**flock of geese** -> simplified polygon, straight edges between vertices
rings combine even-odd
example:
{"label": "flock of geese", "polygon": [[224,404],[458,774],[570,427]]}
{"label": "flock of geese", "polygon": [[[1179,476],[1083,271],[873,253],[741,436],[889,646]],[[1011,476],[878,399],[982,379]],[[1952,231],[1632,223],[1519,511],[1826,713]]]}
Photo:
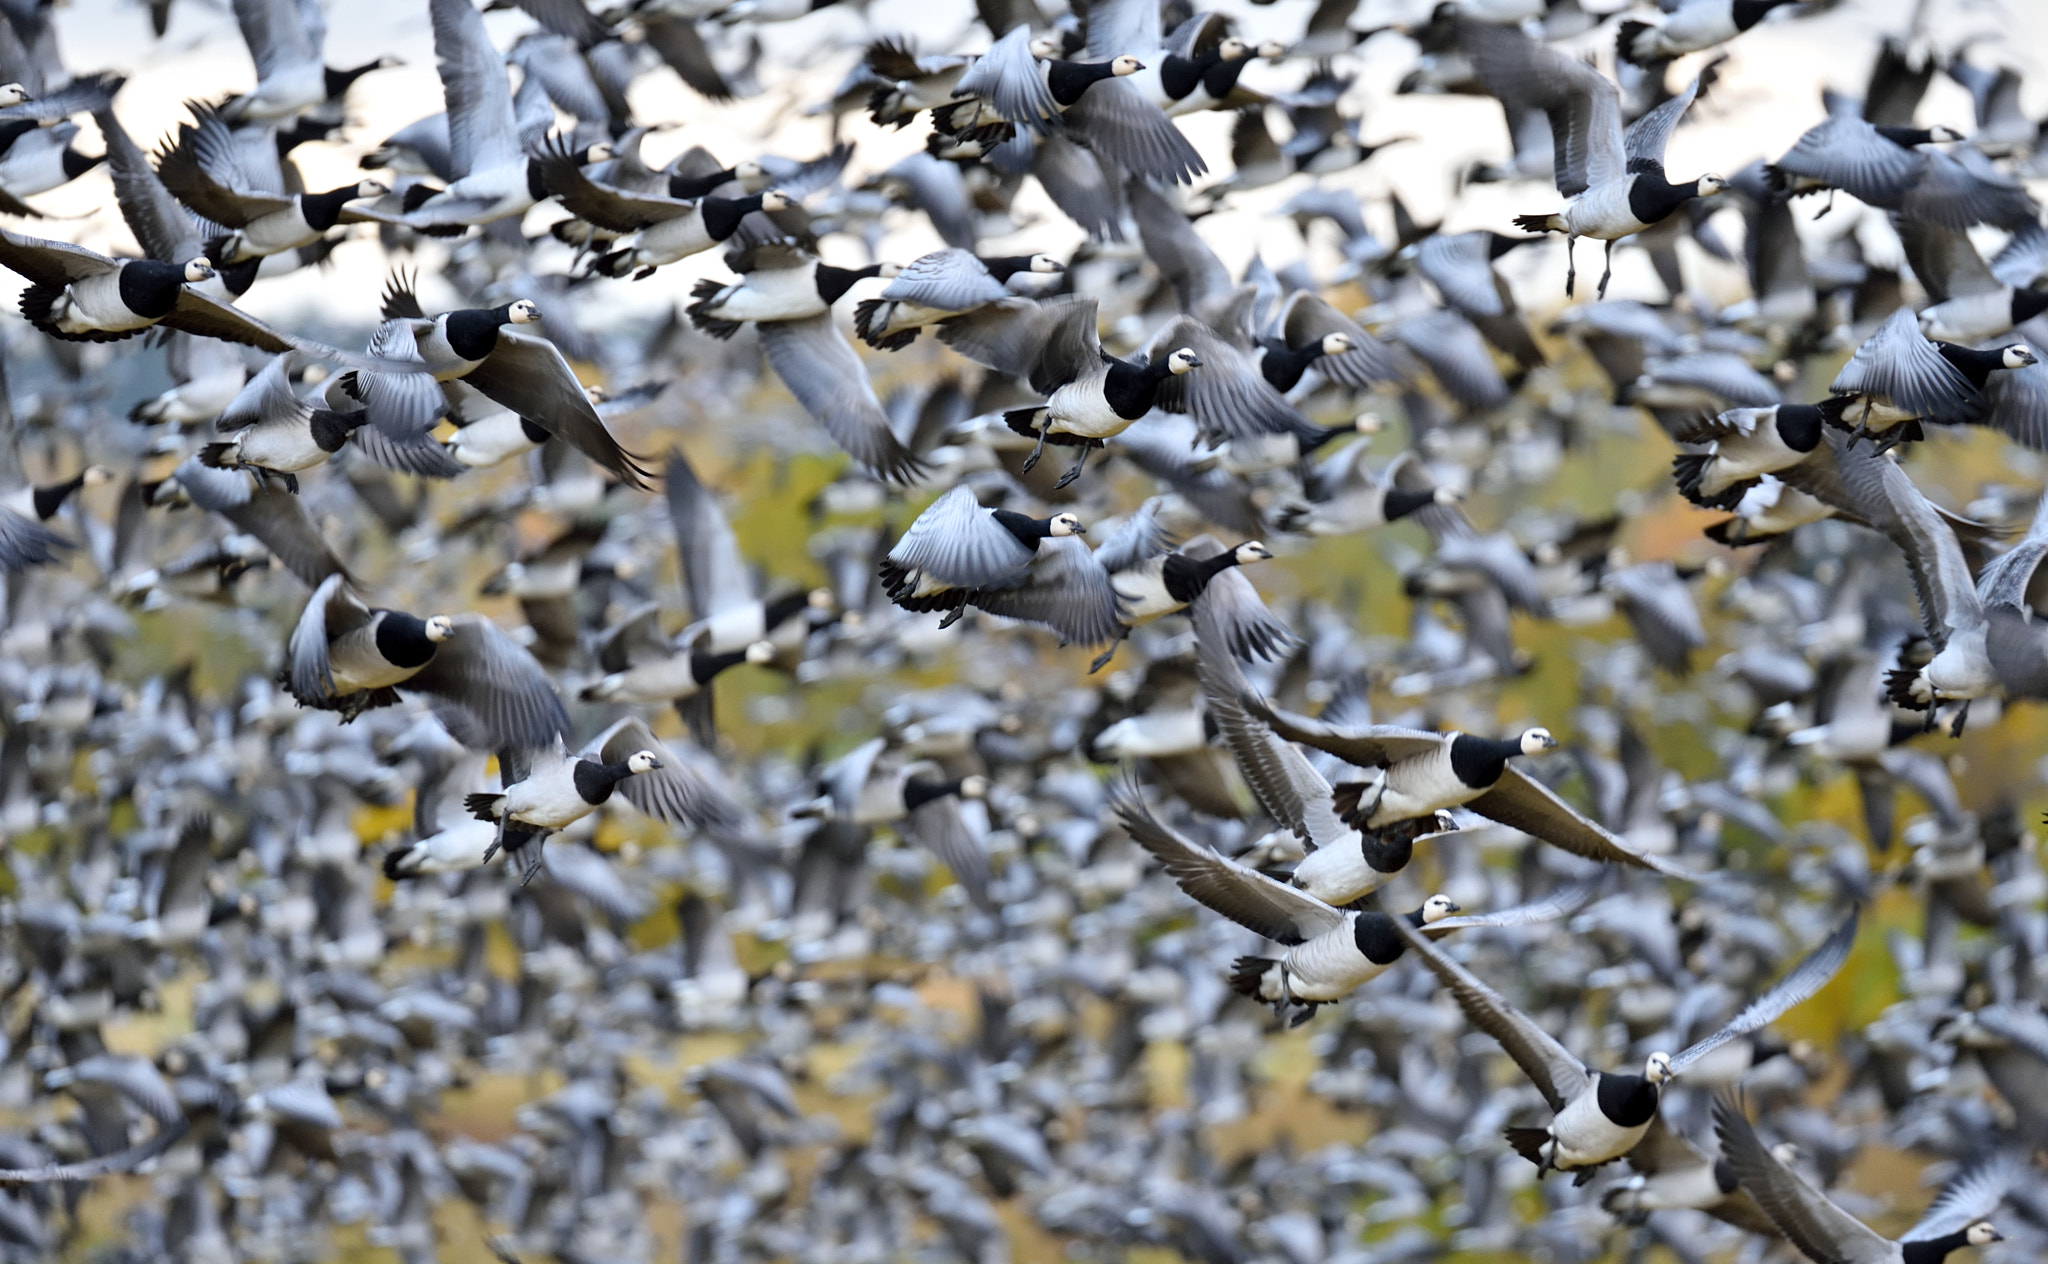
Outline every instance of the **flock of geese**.
{"label": "flock of geese", "polygon": [[[0,0],[0,265],[23,280],[0,393],[0,835],[0,1259],[313,1260],[368,1246],[407,1260],[1109,1260],[1148,1247],[1207,1264],[1505,1260],[2022,1261],[2048,1252],[2048,880],[2028,815],[2031,701],[2048,698],[2048,498],[2031,505],[2048,441],[2048,228],[2026,185],[2045,171],[2020,79],[1963,6],[1920,3],[1907,28],[1855,0],[1495,0],[1200,13],[1183,0],[995,1],[894,31],[824,0],[502,0],[423,0],[445,109],[378,140],[358,122],[398,59],[329,66],[320,0],[232,0],[254,77],[186,85],[181,115],[123,127],[124,78],[42,0]],[[1770,98],[1811,124],[1787,151],[1667,170],[1667,154],[1758,48],[1803,27],[1877,51],[1862,97]],[[1492,99],[1504,157],[1456,176],[1527,211],[1454,232],[1367,182],[1389,121],[1454,108],[1429,96]],[[779,92],[828,139],[795,158],[700,144],[645,103],[674,76],[706,119]],[[299,269],[352,270],[385,257],[381,310],[261,320],[243,302]],[[135,248],[112,255],[69,242],[48,193],[106,186]],[[672,267],[695,282],[652,329],[605,309]],[[1394,108],[1360,117],[1360,74],[1404,66]],[[1295,263],[1227,268],[1220,224]],[[809,23],[836,88],[782,65]],[[150,0],[158,37],[207,19],[192,1]],[[2006,481],[1939,503],[1992,450]],[[1652,265],[1610,300],[1618,244]],[[1581,237],[1605,251],[1590,295],[1576,276]],[[905,234],[944,245],[908,260],[876,257]],[[1646,440],[1672,471],[1628,485]]]}

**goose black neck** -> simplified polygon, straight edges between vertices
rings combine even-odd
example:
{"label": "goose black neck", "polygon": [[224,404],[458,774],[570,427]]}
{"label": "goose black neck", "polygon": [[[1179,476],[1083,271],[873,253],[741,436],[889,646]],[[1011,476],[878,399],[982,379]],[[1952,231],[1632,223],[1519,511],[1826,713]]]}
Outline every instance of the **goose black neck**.
{"label": "goose black neck", "polygon": [[1160,65],[1161,86],[1169,100],[1177,102],[1184,99],[1203,83],[1205,74],[1220,62],[1220,52],[1215,48],[1195,58],[1189,58],[1174,54],[1167,55]]}
{"label": "goose black neck", "polygon": [[[1399,959],[1406,949],[1406,943],[1395,926],[1393,916],[1376,910],[1358,912],[1353,923],[1353,938],[1357,950],[1375,965],[1386,966]],[[1418,915],[1406,918],[1413,924],[1420,926]]]}
{"label": "goose black neck", "polygon": [[925,776],[908,778],[904,783],[902,793],[905,811],[914,811],[925,804],[950,795],[958,795],[964,779],[947,780]]}
{"label": "goose black neck", "polygon": [[325,89],[329,99],[341,97],[359,79],[369,73],[385,67],[384,59],[380,58],[352,67],[338,69],[331,67],[324,68]]}
{"label": "goose black neck", "polygon": [[1389,522],[1401,520],[1435,501],[1435,489],[1419,491],[1391,488],[1386,493],[1383,501],[1382,514],[1385,520]]}
{"label": "goose black neck", "polygon": [[184,265],[151,260],[136,260],[124,264],[119,272],[118,289],[123,304],[138,316],[150,319],[159,319],[169,314],[176,305],[184,283]]}
{"label": "goose black neck", "polygon": [[1035,256],[1022,255],[1001,257],[980,257],[980,261],[991,277],[1000,282],[1006,282],[1017,273],[1030,270]]}
{"label": "goose black neck", "polygon": [[449,313],[444,319],[445,334],[450,347],[461,358],[468,361],[482,361],[496,348],[499,330],[511,322],[511,304],[498,307],[487,309],[465,309]]}
{"label": "goose black neck", "polygon": [[62,482],[34,487],[31,498],[34,512],[38,519],[46,521],[55,515],[69,497],[83,486],[84,477],[82,473]]}
{"label": "goose black neck", "polygon": [[810,595],[807,590],[797,589],[783,595],[764,605],[764,629],[772,632],[782,624],[802,613],[809,607]]}
{"label": "goose black neck", "polygon": [[1771,11],[1791,0],[1732,0],[1731,9],[1731,19],[1736,31],[1741,32],[1749,30]]}
{"label": "goose black neck", "polygon": [[630,767],[625,762],[601,763],[581,758],[574,766],[572,777],[578,796],[585,802],[594,806],[603,804],[610,798],[618,783],[632,775]]}
{"label": "goose black neck", "polygon": [[1985,385],[1990,373],[2004,368],[2004,346],[1981,351],[1950,343],[1936,342],[1936,347],[1941,356],[1980,389]]}
{"label": "goose black neck", "polygon": [[1818,444],[1824,429],[1824,414],[1817,405],[1778,405],[1774,422],[1780,439],[1789,448],[1798,452],[1812,452]]}
{"label": "goose black neck", "polygon": [[395,667],[416,668],[425,666],[434,656],[437,646],[427,635],[426,622],[415,615],[400,611],[386,610],[378,621],[373,633],[375,646],[380,656]]}
{"label": "goose black neck", "polygon": [[7,151],[20,137],[37,128],[38,124],[34,119],[17,119],[0,123],[0,155],[4,155]]}
{"label": "goose black neck", "polygon": [[1262,374],[1275,389],[1284,393],[1294,388],[1307,369],[1324,354],[1322,341],[1318,339],[1301,348],[1292,348],[1279,338],[1264,341],[1261,369]]}
{"label": "goose black neck", "polygon": [[1931,129],[1888,125],[1881,125],[1874,128],[1876,132],[1887,140],[1903,148],[1912,148],[1933,142],[1934,138]]}
{"label": "goose black neck", "polygon": [[1941,1264],[1950,1253],[1968,1244],[1967,1227],[1939,1237],[1900,1243],[1904,1264]]}
{"label": "goose black neck", "polygon": [[1005,509],[992,510],[994,520],[1027,548],[1036,549],[1040,541],[1051,537],[1051,519],[1037,519],[1028,515]]}
{"label": "goose black neck", "polygon": [[1367,865],[1377,873],[1390,874],[1401,872],[1413,857],[1413,838],[1405,831],[1398,830],[1387,836],[1368,831],[1360,834],[1361,854]]}
{"label": "goose black neck", "polygon": [[1659,1087],[1640,1074],[1607,1072],[1600,1075],[1596,1091],[1596,1100],[1602,1114],[1611,1122],[1621,1127],[1632,1128],[1646,1125],[1656,1114],[1660,1096]]}
{"label": "goose black neck", "polygon": [[325,192],[302,194],[300,198],[300,212],[308,226],[317,231],[324,232],[334,227],[345,205],[360,196],[357,185],[352,184]]}
{"label": "goose black neck", "polygon": [[2014,289],[2010,311],[2012,323],[2018,325],[2048,310],[2048,289],[2028,288]]}
{"label": "goose black neck", "polygon": [[820,263],[815,268],[814,280],[816,291],[822,302],[829,306],[835,303],[859,280],[878,276],[882,268],[881,264],[872,264],[860,269],[843,269]]}
{"label": "goose black neck", "polygon": [[1135,420],[1145,415],[1153,406],[1160,386],[1171,373],[1165,357],[1140,367],[1113,357],[1105,357],[1109,362],[1103,388],[1105,399],[1117,415],[1128,420]]}
{"label": "goose black neck", "polygon": [[1203,593],[1215,576],[1239,563],[1234,549],[1198,561],[1178,552],[1167,555],[1162,568],[1162,579],[1169,596],[1184,605],[1191,603]]}
{"label": "goose black neck", "polygon": [[1718,1190],[1724,1195],[1733,1194],[1739,1187],[1739,1179],[1733,1166],[1726,1159],[1716,1160],[1713,1169],[1713,1176]]}
{"label": "goose black neck", "polygon": [[1054,60],[1047,63],[1047,86],[1056,103],[1064,109],[1073,106],[1092,85],[1114,77],[1113,62],[1080,62],[1061,60]]}
{"label": "goose black neck", "polygon": [[545,443],[553,437],[551,432],[528,417],[520,416],[519,421],[522,433],[526,439],[537,446]]}
{"label": "goose black neck", "polygon": [[67,179],[75,179],[105,162],[105,155],[87,155],[67,146],[62,152],[60,159],[63,171]]}
{"label": "goose black neck", "polygon": [[713,653],[702,651],[693,651],[691,658],[691,675],[699,686],[708,684],[720,673],[746,660],[746,650],[742,650],[721,653]]}
{"label": "goose black neck", "polygon": [[224,287],[231,296],[238,297],[247,292],[257,278],[263,261],[262,257],[258,256],[232,264],[215,264],[216,272]]}
{"label": "goose black neck", "polygon": [[739,198],[704,197],[701,201],[700,212],[707,234],[715,241],[725,241],[735,233],[747,214],[763,209],[763,194],[754,194]]}
{"label": "goose black neck", "polygon": [[367,409],[345,413],[317,407],[308,418],[308,425],[316,445],[323,451],[331,454],[339,450],[346,442],[351,434],[367,420]]}
{"label": "goose black neck", "polygon": [[1508,760],[1522,753],[1520,739],[1489,739],[1459,733],[1452,741],[1450,757],[1453,773],[1467,787],[1489,787],[1503,775]]}
{"label": "goose black neck", "polygon": [[669,195],[677,199],[690,200],[706,196],[720,186],[737,178],[736,168],[727,168],[700,175],[670,175],[668,187]]}
{"label": "goose black neck", "polygon": [[302,116],[286,127],[280,127],[275,134],[276,150],[281,161],[299,146],[310,142],[327,140],[339,128],[338,124],[326,123]]}
{"label": "goose black neck", "polygon": [[1248,55],[1232,59],[1222,59],[1219,54],[1216,61],[1205,70],[1202,77],[1202,86],[1210,99],[1220,102],[1231,94],[1244,70],[1251,64],[1252,58]]}
{"label": "goose black neck", "polygon": [[[546,200],[551,194],[545,175],[545,170],[542,160],[538,158],[530,158],[526,169],[526,182],[529,195],[536,203]],[[588,153],[587,149],[571,156],[580,168]]]}
{"label": "goose black neck", "polygon": [[1497,260],[1509,252],[1532,241],[1542,239],[1534,236],[1516,237],[1498,233],[1488,232],[1488,260]]}
{"label": "goose black neck", "polygon": [[1636,175],[1629,188],[1628,200],[1630,212],[1642,224],[1654,224],[1660,222],[1689,201],[1699,196],[1697,182],[1674,184],[1669,181],[1661,164],[1648,160],[1639,160],[1629,165]]}

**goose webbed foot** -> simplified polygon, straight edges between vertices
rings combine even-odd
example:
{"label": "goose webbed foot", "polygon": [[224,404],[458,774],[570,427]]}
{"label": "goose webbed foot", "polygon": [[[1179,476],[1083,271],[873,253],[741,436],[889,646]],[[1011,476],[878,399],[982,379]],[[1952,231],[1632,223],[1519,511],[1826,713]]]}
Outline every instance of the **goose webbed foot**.
{"label": "goose webbed foot", "polygon": [[1604,255],[1605,261],[1603,273],[1597,289],[1597,299],[1604,299],[1605,293],[1611,279],[1612,269],[1612,251],[1615,243],[1611,240],[1606,243]]}
{"label": "goose webbed foot", "polygon": [[948,629],[960,620],[964,615],[966,607],[964,602],[960,605],[955,607],[947,613],[938,626],[940,630]]}
{"label": "goose webbed foot", "polygon": [[1078,478],[1085,466],[1092,449],[1092,445],[1084,445],[1080,450],[1080,456],[1076,463],[1059,478],[1054,485],[1054,490],[1062,489],[1068,486]]}
{"label": "goose webbed foot", "polygon": [[1098,672],[1110,662],[1128,633],[1127,629],[1124,634],[1120,635],[1099,655],[1092,661],[1089,670],[1089,675]]}
{"label": "goose webbed foot", "polygon": [[1293,1018],[1287,1024],[1290,1029],[1298,1028],[1313,1018],[1319,1007],[1319,1003],[1299,1002],[1300,1008]]}
{"label": "goose webbed foot", "polygon": [[1022,471],[1028,473],[1034,468],[1041,458],[1046,444],[1049,423],[1045,420],[1041,419],[1037,440],[1031,452],[1022,463]]}
{"label": "goose webbed foot", "polygon": [[[1950,726],[1949,732],[1952,739],[1958,739],[1963,735],[1971,703],[1967,699],[1956,714]],[[1929,715],[1933,714],[1932,707]]]}
{"label": "goose webbed foot", "polygon": [[296,496],[300,493],[300,483],[295,473],[287,472],[282,475],[284,485],[289,494]]}
{"label": "goose webbed foot", "polygon": [[1574,1175],[1573,1184],[1575,1188],[1584,1186],[1592,1181],[1597,1174],[1597,1167],[1587,1167],[1579,1171]]}
{"label": "goose webbed foot", "polygon": [[1826,216],[1834,209],[1836,190],[1830,189],[1826,203],[1814,217],[1814,223]]}

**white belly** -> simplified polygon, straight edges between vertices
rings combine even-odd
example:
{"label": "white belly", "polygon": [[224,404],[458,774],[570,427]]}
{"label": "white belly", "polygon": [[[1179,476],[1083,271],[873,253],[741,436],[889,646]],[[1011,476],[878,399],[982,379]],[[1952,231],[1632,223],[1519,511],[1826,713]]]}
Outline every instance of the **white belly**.
{"label": "white belly", "polygon": [[1554,1144],[1552,1164],[1559,1169],[1593,1166],[1618,1158],[1639,1143],[1648,1130],[1648,1121],[1639,1127],[1623,1128],[1607,1118],[1598,1105],[1596,1092],[1589,1091],[1570,1103],[1555,1117],[1551,1129]]}
{"label": "white belly", "polygon": [[1369,825],[1376,828],[1424,816],[1444,808],[1459,806],[1484,794],[1486,788],[1474,789],[1459,782],[1451,767],[1449,743],[1442,743],[1436,750],[1393,764],[1385,774],[1385,790],[1369,819]]}
{"label": "white belly", "polygon": [[598,686],[598,697],[608,701],[655,703],[668,702],[692,696],[699,690],[689,655],[677,655],[664,660],[636,667],[628,671],[607,676]]}
{"label": "white belly", "polygon": [[118,272],[108,272],[75,281],[66,287],[65,296],[53,304],[52,314],[57,328],[67,333],[82,333],[101,330],[118,332],[146,328],[156,322],[131,312],[120,298]]}
{"label": "white belly", "polygon": [[529,779],[506,789],[504,807],[506,815],[527,823],[551,829],[561,829],[595,810],[576,793],[569,769],[570,765],[542,780]]}
{"label": "white belly", "polygon": [[293,472],[313,467],[326,461],[329,455],[314,442],[310,431],[303,423],[287,423],[279,425],[250,427],[237,436],[236,452],[242,462],[281,472]]}
{"label": "white belly", "polygon": [[1058,388],[1047,402],[1048,424],[1053,431],[1088,438],[1109,438],[1121,433],[1134,423],[1114,412],[1100,390],[1104,379],[1101,374],[1092,373],[1078,381]]}
{"label": "white belly", "polygon": [[1122,621],[1132,626],[1152,621],[1183,608],[1165,588],[1161,560],[1156,559],[1139,570],[1119,573],[1114,577],[1113,586],[1126,600]]}
{"label": "white belly", "polygon": [[2002,289],[1988,293],[1965,296],[1932,306],[1922,311],[1919,316],[1921,331],[1929,338],[1950,342],[1971,343],[2003,334],[2012,328],[2010,294]]}
{"label": "white belly", "polygon": [[1387,969],[1370,961],[1356,947],[1351,918],[1347,918],[1341,926],[1291,949],[1285,957],[1290,989],[1296,998],[1313,1001],[1339,1000]]}
{"label": "white belly", "polygon": [[393,666],[376,655],[368,629],[364,629],[339,639],[330,647],[330,671],[336,695],[379,689],[397,685],[411,678],[419,669]]}
{"label": "white belly", "polygon": [[1708,463],[1701,480],[1700,489],[1705,495],[1717,495],[1735,484],[1788,468],[1803,459],[1803,455],[1787,447],[1780,438],[1774,423],[1762,422],[1754,435],[1721,441],[1716,447],[1714,460]]}
{"label": "white belly", "polygon": [[713,306],[713,314],[721,319],[738,322],[759,321],[784,321],[804,319],[824,313],[828,309],[818,294],[812,272],[808,268],[752,273],[740,285],[721,294]]}
{"label": "white belly", "polygon": [[640,266],[661,266],[702,252],[716,244],[705,229],[700,212],[651,225],[640,231],[631,243],[636,264]]}
{"label": "white belly", "polygon": [[1365,862],[1358,834],[1351,832],[1337,842],[1319,848],[1305,857],[1294,869],[1293,884],[1328,903],[1342,905],[1377,890],[1388,882],[1393,875],[1380,873]]}
{"label": "white belly", "polygon": [[488,467],[534,450],[540,446],[529,439],[517,415],[508,410],[463,427],[447,440],[447,446],[458,462],[470,468]]}
{"label": "white belly", "polygon": [[229,262],[260,256],[268,256],[314,243],[323,236],[308,225],[297,207],[266,215],[252,221],[239,232]]}
{"label": "white belly", "polygon": [[1620,180],[1590,188],[1567,205],[1563,214],[1569,234],[1604,240],[1615,240],[1644,230],[1648,226],[1635,218],[1628,204],[1629,180]]}

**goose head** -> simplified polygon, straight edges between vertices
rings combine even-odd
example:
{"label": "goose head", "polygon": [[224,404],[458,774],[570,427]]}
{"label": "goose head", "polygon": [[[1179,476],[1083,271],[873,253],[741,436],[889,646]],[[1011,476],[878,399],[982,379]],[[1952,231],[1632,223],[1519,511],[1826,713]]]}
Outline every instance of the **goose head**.
{"label": "goose head", "polygon": [[1033,273],[1046,274],[1059,274],[1065,272],[1065,265],[1060,261],[1050,256],[1042,254],[1035,254],[1031,256],[1026,270]]}
{"label": "goose head", "polygon": [[1055,60],[1061,58],[1064,52],[1062,40],[1057,35],[1048,35],[1035,38],[1029,43],[1029,50],[1035,59],[1044,60]]}
{"label": "goose head", "polygon": [[367,179],[358,182],[355,187],[355,198],[362,199],[381,197],[389,193],[389,188],[381,182]]}
{"label": "goose head", "polygon": [[455,626],[452,619],[445,615],[435,615],[426,620],[424,624],[424,634],[430,642],[441,643],[451,640],[455,633]]}
{"label": "goose head", "polygon": [[1242,566],[1269,559],[1275,556],[1259,541],[1247,541],[1237,546],[1232,552],[1237,565]]}
{"label": "goose head", "polygon": [[1435,923],[1456,914],[1460,911],[1460,906],[1441,893],[1430,896],[1422,908],[1422,918],[1425,925]]}
{"label": "goose head", "polygon": [[766,173],[756,160],[743,160],[730,168],[731,178],[745,183],[760,179]]}
{"label": "goose head", "polygon": [[1728,182],[1725,178],[1717,174],[1709,173],[1699,177],[1696,183],[1696,190],[1699,197],[1710,197],[1723,191],[1729,187]]}
{"label": "goose head", "polygon": [[183,266],[182,273],[185,283],[196,284],[214,279],[217,274],[212,262],[204,256],[199,256],[189,260]]}
{"label": "goose head", "polygon": [[1217,54],[1220,60],[1227,61],[1240,60],[1253,54],[1254,48],[1242,39],[1233,37],[1223,40],[1217,47]]}
{"label": "goose head", "polygon": [[1340,355],[1353,350],[1355,345],[1348,335],[1340,330],[1324,335],[1320,342],[1320,348],[1323,355],[1328,356]]}
{"label": "goose head", "polygon": [[958,792],[960,798],[973,799],[982,799],[986,797],[990,783],[986,776],[979,774],[971,774],[961,779]]}
{"label": "goose head", "polygon": [[29,94],[22,84],[10,82],[0,86],[0,107],[10,106],[22,103],[30,99]]}
{"label": "goose head", "polygon": [[86,468],[81,475],[81,485],[88,488],[101,486],[114,480],[115,475],[106,466],[94,465]]}
{"label": "goose head", "polygon": [[1175,375],[1183,375],[1202,366],[1202,361],[1191,348],[1183,347],[1171,352],[1167,361],[1169,371]]}
{"label": "goose head", "polygon": [[1124,55],[1116,58],[1111,62],[1111,75],[1115,77],[1127,77],[1141,71],[1145,68],[1143,63],[1133,56]]}
{"label": "goose head", "polygon": [[2010,370],[2031,366],[2038,363],[2038,358],[2031,348],[2023,344],[2011,344],[2001,350],[2001,363],[2004,368]]}
{"label": "goose head", "polygon": [[1068,537],[1086,534],[1086,529],[1077,515],[1071,512],[1063,512],[1051,518],[1048,525],[1048,534],[1053,537]]}
{"label": "goose head", "polygon": [[1661,1051],[1650,1054],[1645,1065],[1644,1078],[1653,1085],[1661,1085],[1676,1077],[1676,1073],[1669,1055]]}
{"label": "goose head", "polygon": [[762,210],[771,212],[787,210],[795,205],[794,201],[783,191],[770,189],[761,195],[762,205]]}
{"label": "goose head", "polygon": [[763,665],[774,661],[777,652],[775,645],[767,640],[758,640],[747,646],[745,652],[745,662],[756,665]]}
{"label": "goose head", "polygon": [[1369,436],[1379,434],[1384,428],[1385,424],[1383,420],[1378,414],[1370,412],[1363,412],[1356,416],[1353,423],[1353,428],[1360,434]]}
{"label": "goose head", "polygon": [[1520,752],[1525,755],[1533,755],[1556,748],[1559,744],[1546,728],[1536,727],[1524,731],[1520,737]]}
{"label": "goose head", "polygon": [[663,765],[655,753],[649,750],[641,750],[630,756],[626,762],[629,774],[638,775],[661,769]]}
{"label": "goose head", "polygon": [[541,318],[541,311],[537,304],[528,299],[518,299],[508,306],[508,321],[514,324],[528,324],[538,322]]}
{"label": "goose head", "polygon": [[1991,1222],[1980,1220],[1970,1225],[1965,1231],[1965,1240],[1969,1246],[1980,1247],[2002,1241],[2003,1237]]}
{"label": "goose head", "polygon": [[1956,129],[1943,125],[1935,125],[1928,129],[1930,143],[1950,143],[1963,141],[1966,137]]}

